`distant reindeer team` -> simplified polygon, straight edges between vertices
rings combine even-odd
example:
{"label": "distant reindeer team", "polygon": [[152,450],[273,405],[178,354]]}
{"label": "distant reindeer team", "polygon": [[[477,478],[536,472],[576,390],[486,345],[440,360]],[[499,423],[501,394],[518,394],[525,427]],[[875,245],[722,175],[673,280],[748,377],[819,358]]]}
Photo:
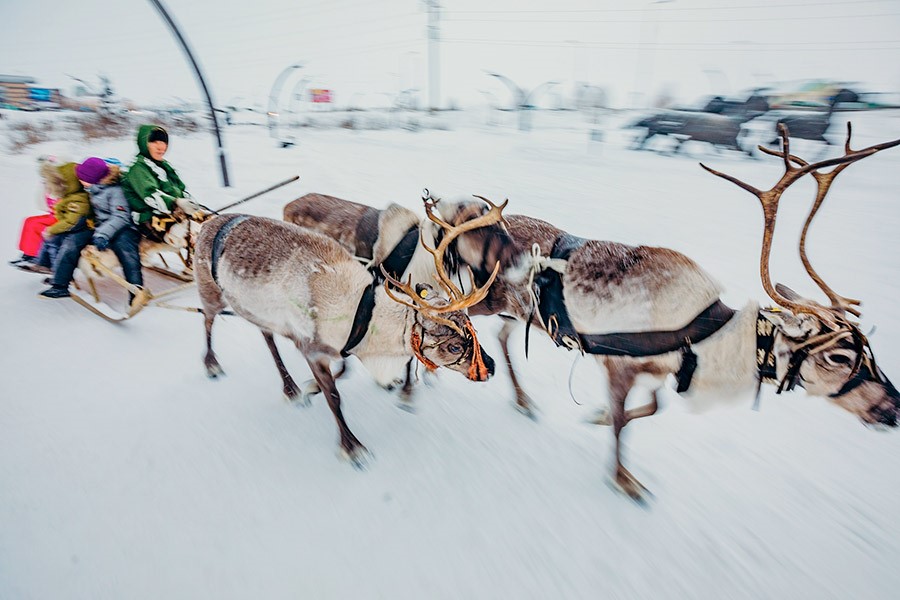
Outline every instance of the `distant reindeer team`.
{"label": "distant reindeer team", "polygon": [[[742,102],[715,97],[699,110],[679,110],[673,109],[661,110],[632,123],[628,127],[645,129],[644,134],[636,139],[633,148],[641,150],[646,149],[651,141],[658,136],[671,136],[676,142],[669,152],[673,154],[680,152],[688,141],[704,142],[716,149],[735,150],[754,157],[753,148],[746,145],[747,130],[745,124],[766,114],[770,108],[768,100],[760,95],[754,94]],[[777,144],[780,138],[778,132],[780,126],[786,126],[794,139],[801,139],[824,143],[823,152],[832,144],[825,134],[831,126],[833,114],[840,102],[858,102],[859,96],[849,89],[840,89],[830,96],[826,108],[798,114],[781,116],[774,120],[773,139],[766,140],[769,145]]]}
{"label": "distant reindeer team", "polygon": [[[211,378],[222,372],[211,346],[212,323],[226,305],[260,328],[281,376],[284,396],[295,401],[305,397],[284,367],[273,336],[287,337],[304,356],[338,423],[341,453],[360,467],[368,454],[344,421],[331,362],[354,353],[382,386],[390,386],[405,368],[409,396],[413,360],[431,370],[445,366],[479,382],[493,374],[494,362],[482,349],[468,314],[505,316],[499,339],[519,410],[535,417],[535,404],[517,381],[507,341],[516,321],[544,332],[557,346],[592,356],[607,373],[609,409],[594,421],[612,426],[615,442],[614,484],[635,501],[645,498],[647,490],[623,465],[621,434],[628,422],[657,412],[657,395],[669,375],[675,375],[678,390],[689,402],[723,402],[771,382],[780,394],[800,385],[810,394],[826,397],[870,425],[896,427],[900,413],[900,395],[885,375],[857,321],[859,301],[835,293],[812,268],[804,244],[811,223],[836,176],[854,162],[900,143],[900,139],[852,151],[849,124],[843,156],[811,163],[791,154],[788,131],[781,125],[781,150],[759,148],[783,161],[784,174],[766,191],[702,165],[706,170],[754,194],[761,202],[764,218],[760,271],[763,287],[777,307],[765,308],[752,301],[737,310],[723,304],[719,284],[693,260],[672,249],[579,238],[533,216],[503,214],[504,207],[479,196],[451,199],[424,196],[425,219],[396,204],[383,210],[321,194],[308,194],[286,205],[283,221],[240,215],[220,215],[204,224],[196,244],[195,270],[205,317],[207,348],[205,366]],[[778,205],[784,190],[809,173],[817,184],[816,198],[801,233],[799,251],[806,271],[831,302],[828,306],[801,297],[785,286],[772,284],[768,269]],[[649,399],[642,407],[626,408],[626,398],[634,387],[644,389]]]}

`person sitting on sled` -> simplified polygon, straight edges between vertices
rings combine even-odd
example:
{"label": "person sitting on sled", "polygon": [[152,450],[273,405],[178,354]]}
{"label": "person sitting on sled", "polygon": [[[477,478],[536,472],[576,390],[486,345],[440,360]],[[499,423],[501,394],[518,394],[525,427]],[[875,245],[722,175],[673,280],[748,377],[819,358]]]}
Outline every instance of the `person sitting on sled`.
{"label": "person sitting on sled", "polygon": [[[66,164],[54,156],[42,156],[38,159],[39,171],[42,182],[40,204],[46,211],[42,214],[27,217],[23,224],[18,245],[23,256],[9,263],[22,270],[44,274],[51,274],[60,241],[58,237],[54,236],[47,240],[43,240],[43,233],[46,228],[57,223],[57,218],[54,213],[54,208],[61,197],[66,197],[70,183],[76,205],[80,205],[85,197],[72,169],[75,163],[69,163],[71,167],[61,170],[62,166]],[[70,178],[73,182],[67,183]]]}
{"label": "person sitting on sled", "polygon": [[[127,282],[139,287],[143,285],[139,248],[140,235],[131,220],[129,207],[120,184],[121,175],[118,166],[108,164],[103,158],[91,157],[75,167],[77,177],[90,194],[90,204],[93,210],[93,229],[87,227],[65,235],[50,287],[39,295],[48,298],[61,298],[71,296],[68,287],[72,280],[82,249],[92,242],[99,251],[112,249],[121,264],[124,277]],[[134,294],[129,294],[129,305],[133,304]]]}
{"label": "person sitting on sled", "polygon": [[168,148],[168,132],[158,125],[141,125],[137,134],[137,144],[139,151],[123,179],[122,187],[131,209],[133,219],[142,235],[155,242],[166,242],[165,235],[171,226],[179,220],[177,212],[181,211],[189,218],[196,221],[202,221],[207,215],[196,201],[191,198],[175,169],[163,158]]}

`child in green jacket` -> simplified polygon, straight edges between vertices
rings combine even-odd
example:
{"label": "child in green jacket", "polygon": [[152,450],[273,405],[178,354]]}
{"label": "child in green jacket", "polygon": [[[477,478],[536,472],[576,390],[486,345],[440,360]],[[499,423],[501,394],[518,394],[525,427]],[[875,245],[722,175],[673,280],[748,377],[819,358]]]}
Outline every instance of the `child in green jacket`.
{"label": "child in green jacket", "polygon": [[201,221],[205,215],[199,204],[191,198],[184,184],[173,167],[163,158],[168,148],[168,133],[160,125],[140,125],[137,135],[138,154],[122,180],[122,187],[132,212],[132,218],[143,235],[154,241],[163,242],[165,234],[169,227],[176,222],[173,212],[178,208],[190,218]]}

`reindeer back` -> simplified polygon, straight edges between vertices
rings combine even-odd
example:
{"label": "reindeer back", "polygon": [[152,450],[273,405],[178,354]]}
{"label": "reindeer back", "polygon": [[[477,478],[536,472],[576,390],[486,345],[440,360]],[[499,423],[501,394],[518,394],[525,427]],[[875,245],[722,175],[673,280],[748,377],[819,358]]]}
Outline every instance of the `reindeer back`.
{"label": "reindeer back", "polygon": [[691,259],[672,249],[643,246],[630,246],[623,244],[591,240],[570,255],[563,279],[565,301],[574,325],[581,333],[590,334],[623,331],[654,331],[679,329],[687,324],[717,299],[722,291],[720,285]]}

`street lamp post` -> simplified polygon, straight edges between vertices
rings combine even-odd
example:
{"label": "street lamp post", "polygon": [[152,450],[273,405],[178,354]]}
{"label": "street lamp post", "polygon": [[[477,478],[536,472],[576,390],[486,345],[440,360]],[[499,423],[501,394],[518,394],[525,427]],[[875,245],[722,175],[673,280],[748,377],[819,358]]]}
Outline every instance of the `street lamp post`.
{"label": "street lamp post", "polygon": [[519,113],[519,131],[530,131],[530,121],[527,116],[529,111],[533,108],[532,101],[537,97],[538,93],[553,86],[558,85],[558,81],[548,81],[541,84],[534,88],[529,92],[520,87],[507,77],[498,73],[491,72],[487,72],[487,74],[500,80],[509,88],[513,96],[514,107]]}

